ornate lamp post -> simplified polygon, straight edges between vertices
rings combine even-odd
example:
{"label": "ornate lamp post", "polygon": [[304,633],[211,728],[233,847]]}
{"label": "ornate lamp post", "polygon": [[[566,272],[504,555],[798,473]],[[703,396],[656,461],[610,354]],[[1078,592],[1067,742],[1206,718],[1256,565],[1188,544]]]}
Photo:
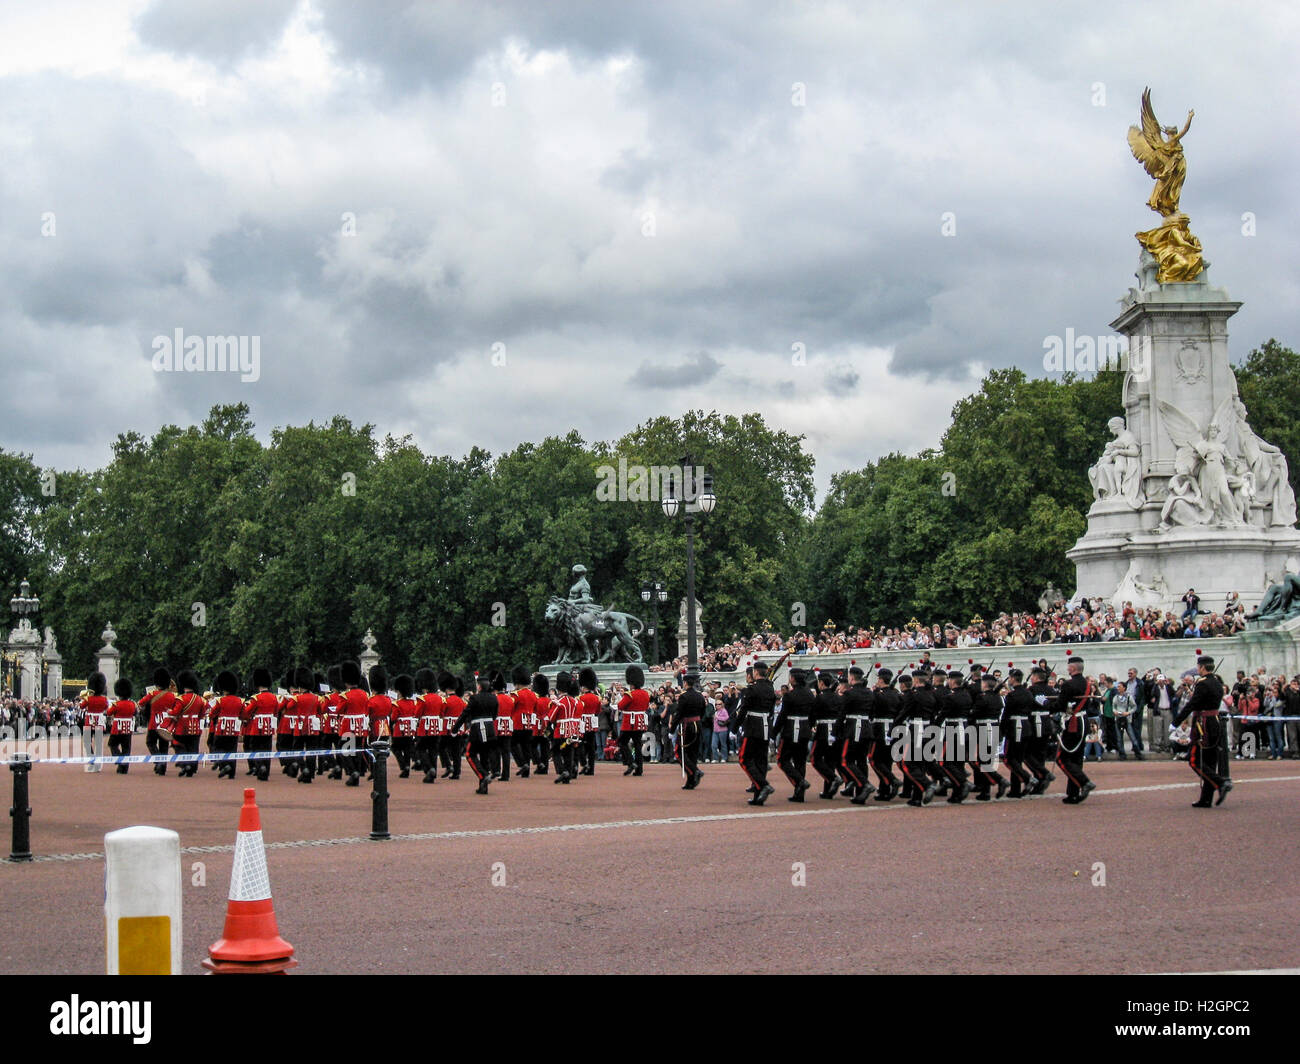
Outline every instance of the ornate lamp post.
{"label": "ornate lamp post", "polygon": [[668,598],[668,590],[661,580],[656,579],[652,582],[644,582],[640,591],[640,596],[643,602],[650,605],[652,609],[652,619],[647,631],[652,640],[653,645],[652,656],[652,664],[657,665],[661,664],[658,636],[659,622],[659,607],[665,604]]}
{"label": "ornate lamp post", "polygon": [[716,506],[712,475],[704,472],[699,485],[694,484],[694,463],[691,455],[682,458],[683,478],[691,481],[690,489],[683,483],[684,499],[678,500],[674,475],[670,475],[668,492],[661,503],[664,513],[670,518],[675,518],[680,511],[685,519],[687,538],[686,598],[687,602],[687,673],[698,677],[699,672],[695,622],[694,521],[696,512],[710,514]]}

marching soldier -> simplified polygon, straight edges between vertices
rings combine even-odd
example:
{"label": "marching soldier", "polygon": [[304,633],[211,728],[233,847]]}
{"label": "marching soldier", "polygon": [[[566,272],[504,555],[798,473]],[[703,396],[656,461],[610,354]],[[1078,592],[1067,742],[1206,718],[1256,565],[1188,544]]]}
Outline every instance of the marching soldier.
{"label": "marching soldier", "polygon": [[557,772],[556,784],[568,784],[575,773],[575,756],[572,738],[576,733],[575,720],[579,718],[580,712],[572,695],[572,675],[566,671],[562,671],[555,676],[555,696],[551,701],[549,724],[552,740],[552,756]]}
{"label": "marching soldier", "polygon": [[1022,683],[1023,671],[1012,667],[1008,674],[1008,687],[1004,702],[1004,709],[1001,725],[1002,738],[1005,745],[1005,761],[1012,776],[1009,797],[1014,798],[1026,797],[1036,793],[1038,785],[1036,774],[1025,764],[1029,751],[1030,736],[1029,732],[1031,712],[1035,705],[1032,695]]}
{"label": "marching soldier", "polygon": [[1036,776],[1035,794],[1044,794],[1056,777],[1047,766],[1053,759],[1054,736],[1052,710],[1057,700],[1057,692],[1048,682],[1048,668],[1040,664],[1031,669],[1029,693],[1034,703],[1030,711],[1030,735],[1026,746],[1025,763]]}
{"label": "marching soldier", "polygon": [[495,737],[489,759],[490,765],[490,775],[501,782],[508,782],[510,778],[515,701],[506,690],[506,679],[500,671],[492,671],[491,676],[491,687],[499,705],[494,720]]}
{"label": "marching soldier", "polygon": [[437,690],[437,677],[431,668],[420,668],[415,675],[414,684],[420,695],[418,703],[418,718],[416,736],[417,765],[424,770],[423,783],[432,784],[437,782],[438,756],[444,732],[444,702]]}
{"label": "marching soldier", "polygon": [[[175,680],[175,685],[181,690],[162,727],[172,735],[172,746],[177,754],[198,755],[204,719],[208,707],[200,692],[200,683],[196,674],[190,670],[181,670]],[[195,761],[180,763],[177,777],[194,777],[199,764]]]}
{"label": "marching soldier", "polygon": [[1227,736],[1220,716],[1224,695],[1224,685],[1214,671],[1214,658],[1200,655],[1197,660],[1198,677],[1194,683],[1190,697],[1173,719],[1173,725],[1177,726],[1190,715],[1193,719],[1189,765],[1201,780],[1201,794],[1192,807],[1203,808],[1222,804],[1233,784],[1226,771]]}
{"label": "marching soldier", "polygon": [[[372,742],[378,739],[391,739],[392,731],[393,701],[388,694],[389,682],[386,671],[381,665],[373,665],[369,673],[369,680],[371,695],[367,702],[368,738]],[[373,780],[373,757],[367,761],[369,769],[367,780]]]}
{"label": "marching soldier", "polygon": [[338,711],[338,735],[343,769],[347,775],[345,786],[356,787],[360,785],[360,776],[368,744],[369,727],[368,694],[361,686],[362,678],[359,664],[353,661],[345,661],[340,666],[340,676],[344,689]]}
{"label": "marching soldier", "polygon": [[704,776],[698,767],[697,752],[700,735],[700,722],[706,711],[705,699],[697,689],[699,674],[689,671],[684,676],[682,692],[677,701],[670,725],[680,726],[679,741],[679,750],[685,781],[682,790],[696,789]]}
{"label": "marching soldier", "polygon": [[838,746],[836,737],[842,711],[841,699],[836,691],[837,676],[829,670],[823,670],[818,675],[818,688],[813,707],[813,740],[810,756],[815,770],[825,780],[819,798],[832,799],[841,785],[838,775]]}
{"label": "marching soldier", "polygon": [[844,719],[843,749],[841,754],[842,772],[846,779],[845,792],[849,793],[852,804],[863,805],[876,789],[870,782],[869,755],[872,731],[873,694],[864,681],[864,671],[855,665],[849,669],[849,683],[843,695]]}
{"label": "marching soldier", "polygon": [[630,775],[641,776],[643,765],[642,737],[648,727],[649,715],[649,695],[644,689],[644,671],[639,665],[631,664],[625,669],[625,679],[629,689],[618,702],[620,717],[618,743],[622,761],[625,767],[624,776]]}
{"label": "marching soldier", "polygon": [[[165,755],[169,752],[167,739],[159,733],[165,727],[164,722],[170,715],[177,700],[175,685],[167,668],[159,667],[153,673],[154,689],[143,696],[139,703],[140,707],[148,712],[146,747],[150,755]],[[166,774],[167,766],[166,761],[153,765],[154,774],[162,776]]]}
{"label": "marching soldier", "polygon": [[773,731],[778,737],[777,762],[780,769],[794,787],[794,793],[786,799],[791,802],[804,803],[805,792],[812,787],[806,776],[809,743],[811,738],[815,696],[808,688],[806,671],[792,667],[788,673],[790,688],[783,696],[781,706],[773,725]]}
{"label": "marching soldier", "polygon": [[343,687],[341,675],[341,666],[336,664],[328,667],[326,671],[326,684],[328,691],[321,704],[321,747],[335,752],[320,759],[319,769],[322,774],[328,773],[328,778],[337,780],[342,778],[342,760],[337,752],[340,748],[339,729],[341,725],[340,710],[343,703]]}
{"label": "marching soldier", "polygon": [[[104,736],[108,723],[107,678],[102,672],[96,671],[88,677],[86,691],[80,703],[83,733],[83,751],[86,757],[99,757],[103,756]],[[83,770],[88,773],[100,773],[103,767],[97,762],[88,762]]]}
{"label": "marching soldier", "polygon": [[1058,744],[1057,763],[1067,777],[1067,795],[1061,800],[1066,804],[1080,804],[1096,786],[1083,771],[1083,751],[1086,733],[1086,709],[1093,696],[1092,681],[1083,675],[1083,658],[1070,656],[1067,663],[1069,677],[1061,687],[1059,697],[1063,717]]}
{"label": "marching soldier", "polygon": [[970,794],[972,785],[967,777],[965,751],[973,704],[964,683],[961,670],[950,670],[946,675],[943,701],[935,722],[943,727],[943,747],[938,766],[953,788],[947,799],[949,804],[961,804]]}
{"label": "marching soldier", "polygon": [[876,672],[872,726],[872,739],[868,758],[879,782],[875,800],[883,802],[891,800],[899,791],[899,781],[893,774],[893,761],[892,746],[894,740],[893,729],[902,712],[901,697],[893,685],[893,674],[891,669],[877,667]]}
{"label": "marching soldier", "polygon": [[534,757],[535,774],[539,776],[547,775],[550,758],[550,742],[547,734],[551,715],[550,680],[544,673],[538,672],[532,676],[532,690],[536,696],[533,759]]}
{"label": "marching soldier", "polygon": [[399,778],[408,778],[415,753],[415,747],[420,715],[420,704],[413,698],[415,686],[413,678],[407,674],[401,674],[394,679],[393,685],[399,697],[393,706],[392,717],[392,750],[399,769]]}
{"label": "marching soldier", "polygon": [[928,674],[922,670],[914,670],[902,694],[902,713],[909,731],[906,749],[907,756],[899,763],[907,784],[908,804],[914,806],[929,805],[937,790],[937,785],[930,777],[926,769],[922,747],[925,728],[933,721],[934,707],[933,693],[928,683]]}
{"label": "marching soldier", "polygon": [[[299,693],[296,698],[296,712],[298,731],[295,741],[295,749],[304,751],[316,749],[320,744],[322,727],[321,700],[315,675],[311,669],[301,666],[295,673]],[[310,756],[299,759],[297,779],[299,783],[311,783],[318,768],[317,757]]]}
{"label": "marching soldier", "polygon": [[[244,702],[239,696],[239,682],[234,672],[224,669],[215,679],[215,688],[219,695],[212,709],[210,732],[211,751],[215,754],[232,754],[236,752],[243,725]],[[232,760],[219,763],[218,778],[234,779],[236,775],[236,762]]]}
{"label": "marching soldier", "polygon": [[581,752],[583,767],[581,775],[595,775],[596,749],[596,734],[598,730],[601,699],[597,693],[598,681],[595,670],[588,666],[582,668],[579,673],[579,682],[582,692],[580,696],[582,729]]}
{"label": "marching soldier", "polygon": [[455,781],[460,779],[462,763],[462,736],[457,728],[459,720],[467,705],[463,697],[465,688],[462,679],[444,671],[438,676],[444,709],[442,748],[443,777]]}
{"label": "marching soldier", "polygon": [[466,758],[479,781],[476,794],[487,795],[490,781],[489,760],[495,740],[494,726],[500,707],[498,700],[492,689],[492,680],[485,674],[479,677],[477,682],[478,690],[470,698],[457,721],[457,727],[465,726],[470,734]]}
{"label": "marching soldier", "polygon": [[[109,748],[111,756],[130,756],[135,719],[138,707],[135,702],[131,700],[132,686],[127,678],[118,678],[114,684],[114,693],[117,699],[108,709],[109,729]],[[118,764],[116,770],[118,774],[128,774],[129,764]]]}
{"label": "marching soldier", "polygon": [[537,727],[536,716],[537,697],[531,687],[531,675],[526,667],[516,665],[511,672],[511,681],[514,687],[514,708],[512,718],[512,735],[509,752],[513,757],[519,779],[529,778],[533,747],[533,737]]}
{"label": "marching soldier", "polygon": [[[246,753],[268,753],[272,750],[273,738],[276,732],[279,700],[271,691],[272,679],[269,669],[259,667],[253,670],[252,682],[255,692],[246,704],[243,713],[245,748]],[[257,779],[264,781],[269,779],[270,765],[269,760],[249,758]]]}
{"label": "marching soldier", "polygon": [[755,662],[752,667],[752,682],[745,688],[736,713],[736,720],[742,736],[739,758],[741,766],[753,785],[754,793],[748,804],[760,807],[775,790],[767,782],[769,732],[776,699],[775,692],[767,674],[767,666],[762,662]]}
{"label": "marching soldier", "polygon": [[298,774],[298,760],[291,756],[285,757],[284,754],[292,754],[297,748],[297,737],[301,729],[297,708],[297,696],[300,690],[296,670],[291,667],[286,672],[280,684],[288,693],[284,698],[279,700],[275,745],[276,751],[282,755],[279,759],[283,774],[296,778]]}
{"label": "marching soldier", "polygon": [[[998,684],[997,678],[987,671],[981,675],[982,693],[972,706],[972,717],[976,732],[976,749],[973,753],[971,763],[977,791],[976,801],[985,802],[1005,796],[1009,783],[997,769],[997,756],[995,748],[988,762],[980,761],[981,754],[998,735],[999,722],[1003,714],[1002,700],[997,690]],[[990,794],[991,785],[997,786],[996,796]]]}

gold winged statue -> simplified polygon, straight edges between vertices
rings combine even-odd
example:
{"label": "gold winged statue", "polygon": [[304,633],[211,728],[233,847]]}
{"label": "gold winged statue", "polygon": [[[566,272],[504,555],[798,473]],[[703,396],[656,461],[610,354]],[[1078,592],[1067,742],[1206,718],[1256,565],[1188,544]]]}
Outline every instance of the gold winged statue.
{"label": "gold winged statue", "polygon": [[1161,127],[1154,113],[1148,87],[1142,94],[1140,126],[1131,126],[1128,131],[1128,141],[1133,154],[1156,183],[1148,202],[1150,208],[1162,215],[1164,221],[1158,228],[1136,234],[1137,239],[1156,260],[1158,267],[1157,279],[1161,284],[1195,282],[1204,268],[1201,243],[1190,231],[1188,216],[1180,211],[1179,202],[1186,173],[1186,164],[1181,141],[1190,128],[1194,112],[1189,110],[1187,120],[1181,131],[1176,126]]}

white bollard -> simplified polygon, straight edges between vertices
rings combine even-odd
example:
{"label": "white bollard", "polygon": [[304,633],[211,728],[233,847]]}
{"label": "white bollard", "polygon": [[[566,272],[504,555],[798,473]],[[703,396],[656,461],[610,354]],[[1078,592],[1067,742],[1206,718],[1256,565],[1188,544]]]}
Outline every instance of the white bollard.
{"label": "white bollard", "polygon": [[105,835],[105,899],[107,975],[179,974],[181,969],[181,912],[182,898],[179,835],[172,830],[140,825],[111,832]]}

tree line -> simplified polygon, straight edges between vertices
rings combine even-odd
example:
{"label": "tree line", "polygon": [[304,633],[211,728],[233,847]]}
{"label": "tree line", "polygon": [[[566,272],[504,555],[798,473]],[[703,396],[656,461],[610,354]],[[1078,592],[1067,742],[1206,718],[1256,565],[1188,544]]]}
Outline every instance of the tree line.
{"label": "tree line", "polygon": [[[760,414],[733,416],[700,411],[648,420],[615,441],[587,443],[574,431],[493,456],[477,447],[460,457],[426,455],[410,438],[377,437],[374,428],[337,415],[327,423],[276,428],[261,442],[245,405],[215,406],[201,424],[118,436],[108,465],[92,472],[42,470],[28,454],[0,452],[0,576],[11,590],[26,576],[42,599],[38,624],[54,627],[71,678],[90,672],[105,621],[118,631],[124,673],[141,679],[154,665],[194,666],[207,676],[220,667],[322,665],[357,654],[368,627],[391,670],[545,664],[555,652],[541,616],[547,596],[568,590],[571,564],[586,564],[596,600],[649,619],[638,593],[646,578],[664,581],[671,599],[661,615],[661,656],[671,656],[685,580],[684,528],[641,493],[611,499],[608,468],[678,465],[687,453],[716,476],[717,511],[697,521],[697,590],[711,644],[757,631],[765,621],[780,631],[848,624],[902,625],[912,617],[958,621],[1001,609],[1029,609],[1048,581],[1069,591],[1074,571],[1063,554],[1083,532],[1091,494],[1086,472],[1108,439],[1106,420],[1120,410],[1121,373],[1033,380],[1017,369],[1000,369],[956,405],[938,447],[912,456],[895,453],[833,477],[826,498],[815,508],[814,461],[800,437],[768,426]],[[1300,397],[1300,356],[1271,339],[1236,368],[1239,385],[1255,431],[1287,453],[1296,487],[1300,429],[1292,414]]]}

